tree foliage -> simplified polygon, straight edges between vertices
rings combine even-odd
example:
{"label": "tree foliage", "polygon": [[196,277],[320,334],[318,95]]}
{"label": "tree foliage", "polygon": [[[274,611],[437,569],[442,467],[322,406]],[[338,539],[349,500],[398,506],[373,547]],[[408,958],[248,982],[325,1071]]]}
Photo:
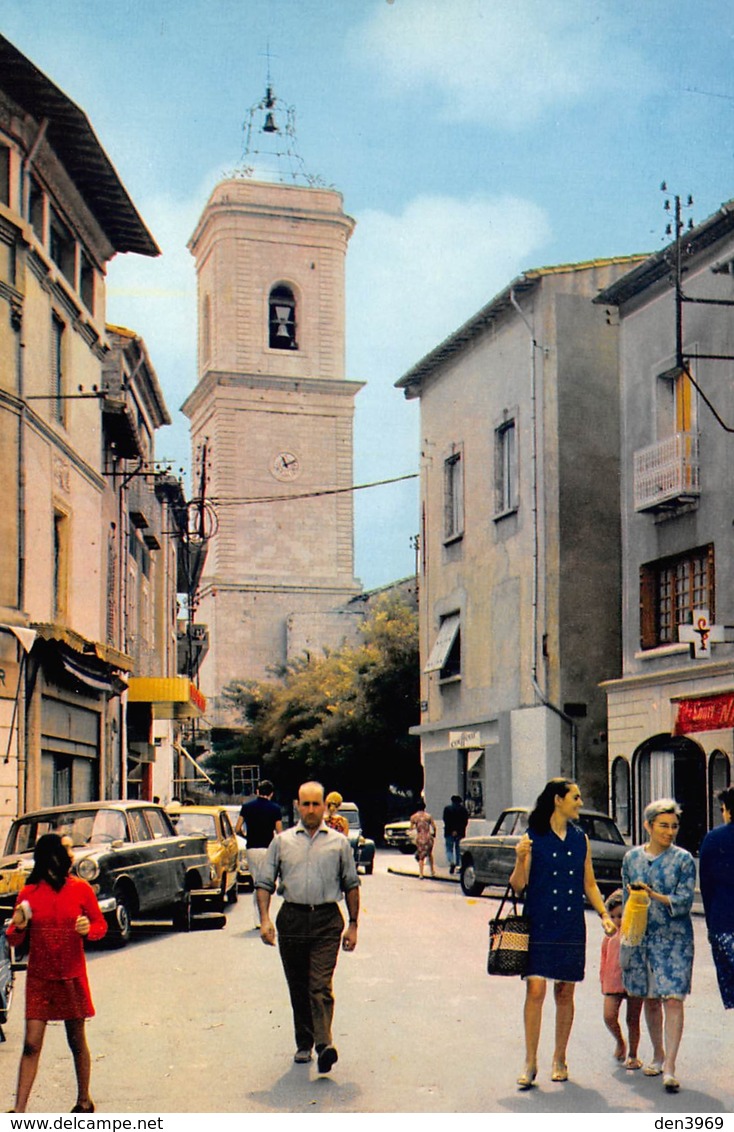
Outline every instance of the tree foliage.
{"label": "tree foliage", "polygon": [[381,832],[391,792],[412,796],[422,790],[423,778],[417,738],[407,733],[419,720],[419,665],[417,616],[401,597],[381,597],[360,627],[361,641],[355,646],[346,646],[320,657],[302,657],[288,664],[281,680],[254,682],[234,681],[222,692],[247,726],[248,748],[259,753],[263,774],[275,782],[282,799],[294,797],[300,782],[313,777],[360,804],[366,829]]}

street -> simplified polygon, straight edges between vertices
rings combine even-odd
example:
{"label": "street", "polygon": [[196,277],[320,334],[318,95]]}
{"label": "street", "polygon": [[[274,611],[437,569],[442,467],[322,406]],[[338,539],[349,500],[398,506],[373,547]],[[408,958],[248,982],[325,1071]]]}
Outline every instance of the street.
{"label": "street", "polygon": [[[340,957],[336,975],[335,1041],[340,1059],[329,1076],[318,1077],[315,1065],[295,1065],[290,1007],[277,949],[265,948],[255,930],[251,894],[241,894],[222,931],[178,934],[163,926],[138,931],[131,945],[119,951],[90,950],[88,970],[98,1016],[87,1025],[93,1061],[92,1090],[99,1113],[242,1112],[512,1112],[721,1113],[731,1111],[734,1092],[731,1073],[734,1018],[721,1007],[702,917],[694,917],[697,955],[678,1069],[683,1089],[676,1097],[664,1093],[660,1079],[618,1068],[612,1057],[613,1042],[603,1025],[597,966],[602,934],[596,914],[588,913],[587,980],[577,989],[577,1013],[569,1049],[570,1083],[550,1083],[553,1014],[552,995],[546,1001],[537,1088],[519,1094],[514,1081],[522,1066],[522,982],[517,979],[490,978],[485,974],[487,924],[496,900],[465,898],[456,882],[419,880],[413,858],[378,850],[374,875],[362,878],[362,913],[358,950]],[[61,1023],[50,1024],[29,1112],[68,1112],[74,1100],[73,1070]],[[10,1108],[23,1034],[24,975],[19,976],[5,1044],[0,1045],[1,1109]],[[650,1052],[643,1033],[641,1056]]]}

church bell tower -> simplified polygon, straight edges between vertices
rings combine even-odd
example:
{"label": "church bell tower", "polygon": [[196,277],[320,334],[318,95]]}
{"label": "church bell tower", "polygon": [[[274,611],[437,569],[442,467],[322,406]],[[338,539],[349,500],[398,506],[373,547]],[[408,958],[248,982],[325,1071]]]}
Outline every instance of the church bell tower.
{"label": "church bell tower", "polygon": [[292,111],[284,110],[269,84],[265,98],[250,111],[246,131],[245,165],[214,188],[188,246],[196,262],[198,300],[198,384],[182,408],[190,420],[195,483],[200,474],[202,454],[206,452],[208,496],[217,514],[217,533],[211,540],[199,594],[197,620],[209,626],[210,649],[201,671],[202,689],[214,706],[214,722],[227,723],[218,695],[230,681],[269,678],[296,654],[340,645],[350,621],[346,606],[362,589],[354,576],[352,474],[354,397],[363,384],[345,380],[345,258],[354,222],[344,211],[341,195],[306,176],[295,153]]}

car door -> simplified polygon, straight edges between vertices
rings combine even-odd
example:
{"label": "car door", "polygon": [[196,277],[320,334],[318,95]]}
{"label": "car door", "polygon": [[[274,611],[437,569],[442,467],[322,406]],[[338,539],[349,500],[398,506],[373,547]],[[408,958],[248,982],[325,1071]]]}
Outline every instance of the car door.
{"label": "car door", "polygon": [[153,806],[145,806],[141,812],[147,831],[145,876],[143,880],[146,906],[150,909],[159,908],[172,903],[178,898],[183,886],[183,870],[178,849],[178,840],[175,836],[164,812]]}
{"label": "car door", "polygon": [[477,867],[477,879],[486,884],[506,885],[516,860],[515,847],[519,839],[525,831],[527,822],[527,815],[525,811],[510,809],[502,813],[491,836],[484,843],[482,856]]}

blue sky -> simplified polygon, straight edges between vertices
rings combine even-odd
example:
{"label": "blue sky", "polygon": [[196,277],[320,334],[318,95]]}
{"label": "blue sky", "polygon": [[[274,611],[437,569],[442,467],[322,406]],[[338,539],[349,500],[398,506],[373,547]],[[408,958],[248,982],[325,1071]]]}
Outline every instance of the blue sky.
{"label": "blue sky", "polygon": [[[665,241],[660,181],[696,200],[692,216],[699,222],[734,195],[734,79],[731,68],[734,7],[727,0],[414,0],[0,0],[0,29],[84,110],[164,254],[158,261],[123,255],[109,266],[108,320],[131,327],[145,337],[175,423],[159,435],[157,454],[188,467],[188,424],[178,409],[195,383],[195,274],[186,243],[214,185],[240,162],[245,114],[263,95],[269,44],[271,78],[277,94],[296,108],[299,149],[308,170],[342,192],[346,211],[358,221],[347,262],[347,377],[368,382],[355,403],[355,483],[417,472],[420,447],[418,409],[392,387],[401,374],[526,268],[658,249]],[[406,575],[415,567],[409,537],[418,530],[416,481],[355,493],[357,574],[369,588]]]}

